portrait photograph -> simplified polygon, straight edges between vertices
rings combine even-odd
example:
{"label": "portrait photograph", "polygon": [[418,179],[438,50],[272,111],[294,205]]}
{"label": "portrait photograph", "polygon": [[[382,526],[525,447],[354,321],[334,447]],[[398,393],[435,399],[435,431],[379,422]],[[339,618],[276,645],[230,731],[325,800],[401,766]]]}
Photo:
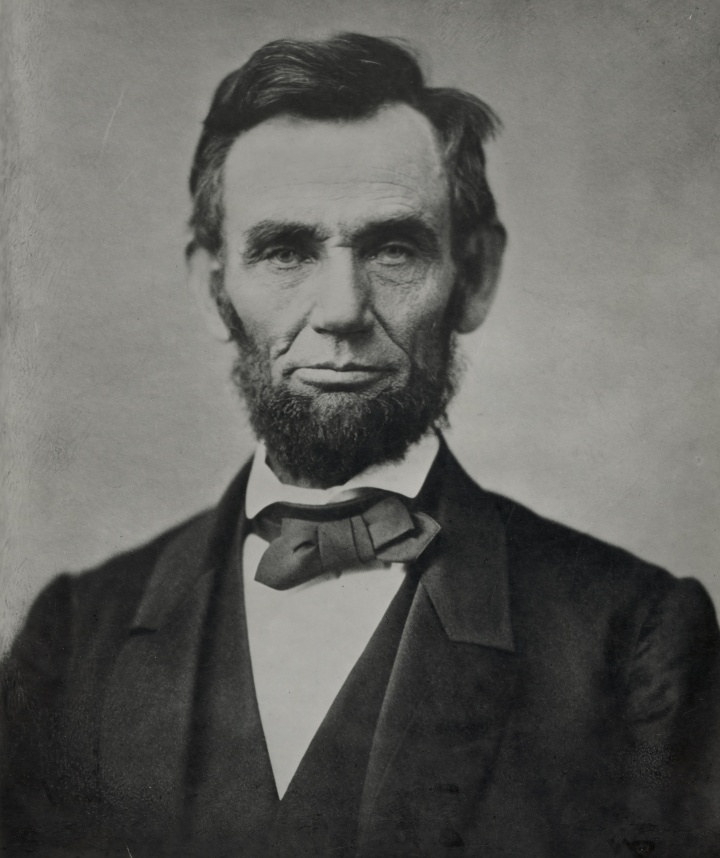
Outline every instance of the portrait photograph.
{"label": "portrait photograph", "polygon": [[298,0],[0,0],[0,855],[60,858],[433,858],[720,857],[720,244],[720,7],[712,0]]}

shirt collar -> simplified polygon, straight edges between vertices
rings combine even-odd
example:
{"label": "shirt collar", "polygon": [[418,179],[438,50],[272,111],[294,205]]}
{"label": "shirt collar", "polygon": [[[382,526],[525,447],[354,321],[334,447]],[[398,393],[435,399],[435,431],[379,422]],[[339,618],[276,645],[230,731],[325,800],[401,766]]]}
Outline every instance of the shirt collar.
{"label": "shirt collar", "polygon": [[252,518],[269,505],[279,502],[302,504],[321,505],[350,499],[368,488],[387,490],[411,499],[418,495],[425,481],[439,449],[440,442],[436,432],[430,432],[409,448],[403,460],[371,466],[342,485],[325,489],[304,488],[282,483],[266,463],[266,446],[260,441],[255,452],[247,487],[245,504],[247,517]]}

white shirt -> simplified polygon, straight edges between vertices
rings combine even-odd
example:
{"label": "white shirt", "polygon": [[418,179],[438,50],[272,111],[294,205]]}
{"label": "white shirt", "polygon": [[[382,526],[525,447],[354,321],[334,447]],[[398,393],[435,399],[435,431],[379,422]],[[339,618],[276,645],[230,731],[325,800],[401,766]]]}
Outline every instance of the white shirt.
{"label": "white shirt", "polygon": [[[243,547],[243,570],[246,614],[255,691],[278,794],[282,798],[304,754],[344,682],[369,641],[404,578],[405,564],[378,562],[376,567],[363,566],[361,571],[348,570],[339,577],[327,575],[286,591],[275,590],[253,580],[268,543],[256,534],[248,534]],[[368,488],[385,489],[414,499],[419,493],[439,449],[439,438],[432,432],[410,448],[402,461],[371,467],[342,486],[321,490],[282,484],[266,463],[266,448],[260,443],[254,457],[246,494],[246,513],[249,519],[276,501],[318,505],[350,499]]]}

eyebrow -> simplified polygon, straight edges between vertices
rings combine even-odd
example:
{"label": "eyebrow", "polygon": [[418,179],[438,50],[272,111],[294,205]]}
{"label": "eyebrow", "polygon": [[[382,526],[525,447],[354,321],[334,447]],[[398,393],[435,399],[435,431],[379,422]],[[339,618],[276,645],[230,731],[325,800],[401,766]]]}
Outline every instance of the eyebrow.
{"label": "eyebrow", "polygon": [[[440,238],[438,230],[418,215],[398,215],[366,222],[356,229],[341,228],[341,237],[352,244],[367,245],[390,238],[396,238],[410,240],[417,244],[420,251],[429,255],[437,255],[440,250]],[[313,246],[329,239],[331,233],[319,225],[293,221],[266,219],[251,226],[244,234],[245,246],[243,257],[246,262],[253,262],[268,245],[287,243],[295,245]]]}
{"label": "eyebrow", "polygon": [[413,241],[421,252],[434,256],[440,252],[440,237],[438,230],[421,217],[416,215],[399,215],[367,223],[354,233],[353,238],[363,244],[370,244],[388,238],[399,238]]}
{"label": "eyebrow", "polygon": [[301,222],[283,221],[268,219],[256,223],[245,232],[245,249],[242,256],[247,261],[253,261],[261,250],[269,245],[284,243],[308,245],[317,243],[329,239],[329,233],[315,225],[309,225]]}

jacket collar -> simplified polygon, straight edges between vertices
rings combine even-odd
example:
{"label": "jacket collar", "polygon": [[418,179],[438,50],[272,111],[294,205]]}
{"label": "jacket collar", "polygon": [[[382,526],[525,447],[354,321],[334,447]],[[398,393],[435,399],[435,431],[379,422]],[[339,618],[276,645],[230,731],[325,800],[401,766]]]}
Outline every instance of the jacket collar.
{"label": "jacket collar", "polygon": [[[224,830],[208,820],[209,807],[217,815],[250,799],[243,791],[251,790],[254,778],[232,779],[221,774],[241,757],[249,767],[253,755],[259,769],[267,763],[254,697],[245,690],[252,685],[242,602],[237,550],[246,527],[242,506],[248,470],[246,466],[231,485],[216,510],[199,516],[171,538],[156,562],[130,628],[120,648],[105,687],[100,724],[99,767],[109,813],[116,816],[114,824],[131,845],[136,840],[147,848],[155,837],[166,844],[166,851],[150,849],[153,854],[174,854],[174,837],[183,845],[196,823],[211,832]],[[202,778],[205,765],[221,773],[217,778]],[[223,789],[224,802],[213,801]],[[218,854],[216,849],[201,854]]]}
{"label": "jacket collar", "polygon": [[438,456],[418,502],[437,520],[441,527],[440,534],[423,559],[421,584],[429,596],[447,637],[451,642],[481,645],[511,652],[515,649],[511,620],[505,529],[494,497],[485,492],[470,479],[443,441]]}
{"label": "jacket collar", "polygon": [[233,539],[239,528],[243,534],[246,526],[243,503],[251,462],[247,462],[230,485],[216,508],[200,515],[190,522],[175,539],[171,540],[159,558],[135,613],[131,626],[131,632],[158,630],[168,621],[201,579],[218,569],[224,569]]}

